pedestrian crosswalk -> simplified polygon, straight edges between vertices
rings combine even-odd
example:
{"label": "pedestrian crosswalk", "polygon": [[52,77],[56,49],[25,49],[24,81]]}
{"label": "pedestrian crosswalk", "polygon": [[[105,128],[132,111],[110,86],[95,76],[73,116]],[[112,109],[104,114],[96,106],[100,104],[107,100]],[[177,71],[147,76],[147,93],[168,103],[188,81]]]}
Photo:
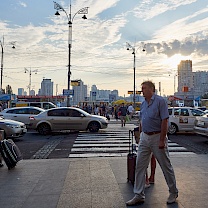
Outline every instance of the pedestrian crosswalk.
{"label": "pedestrian crosswalk", "polygon": [[[84,132],[80,132],[76,140],[75,141],[70,153],[69,157],[72,158],[79,158],[100,157],[118,157],[127,156],[127,155],[129,151],[129,131],[125,129],[114,130],[112,129],[109,131],[101,131],[97,133]],[[194,154],[194,153],[176,143],[172,142],[169,139],[168,143],[170,155],[175,154]]]}

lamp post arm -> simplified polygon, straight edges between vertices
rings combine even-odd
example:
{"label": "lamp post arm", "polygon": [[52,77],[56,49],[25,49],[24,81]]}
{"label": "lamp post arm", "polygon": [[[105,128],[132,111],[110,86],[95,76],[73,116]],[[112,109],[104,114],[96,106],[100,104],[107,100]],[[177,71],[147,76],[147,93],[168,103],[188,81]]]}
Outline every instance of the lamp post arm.
{"label": "lamp post arm", "polygon": [[54,9],[58,10],[56,11],[60,11],[60,10],[64,12],[66,15],[68,20],[68,24],[71,20],[71,4],[70,7],[70,14],[68,15],[66,11],[61,5],[54,1],[53,0],[54,4]]}
{"label": "lamp post arm", "polygon": [[73,16],[71,20],[72,23],[74,19],[77,14],[85,14],[83,15],[88,14],[88,8],[90,7],[85,7],[81,9],[76,12]]}

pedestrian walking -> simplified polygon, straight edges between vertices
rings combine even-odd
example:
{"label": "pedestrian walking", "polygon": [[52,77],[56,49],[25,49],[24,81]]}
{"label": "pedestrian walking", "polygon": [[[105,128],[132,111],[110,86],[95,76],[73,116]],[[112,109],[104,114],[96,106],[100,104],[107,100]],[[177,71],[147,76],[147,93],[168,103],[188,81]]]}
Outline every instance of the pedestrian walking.
{"label": "pedestrian walking", "polygon": [[97,105],[95,105],[94,110],[94,114],[97,115],[99,114],[99,106]]}
{"label": "pedestrian walking", "polygon": [[130,121],[132,119],[134,112],[134,108],[131,103],[128,107],[128,109],[127,109],[130,117]]}
{"label": "pedestrian walking", "polygon": [[126,105],[125,107],[123,102],[120,108],[119,107],[120,117],[121,123],[121,127],[125,126],[126,120],[127,110]]}
{"label": "pedestrian walking", "polygon": [[119,108],[116,104],[114,107],[115,119],[118,120],[119,119],[118,116]]}
{"label": "pedestrian walking", "polygon": [[169,116],[167,103],[162,97],[155,94],[155,85],[150,81],[146,81],[142,83],[142,89],[143,95],[145,99],[141,106],[141,118],[140,127],[141,129],[140,140],[138,148],[136,165],[134,190],[135,196],[130,200],[125,203],[130,206],[140,203],[145,203],[145,195],[144,191],[145,187],[145,174],[149,163],[149,159],[152,153],[157,160],[162,170],[167,184],[169,188],[169,196],[166,203],[170,204],[175,202],[178,195],[178,190],[176,186],[176,181],[174,171],[170,159],[168,149],[167,136],[168,120]]}

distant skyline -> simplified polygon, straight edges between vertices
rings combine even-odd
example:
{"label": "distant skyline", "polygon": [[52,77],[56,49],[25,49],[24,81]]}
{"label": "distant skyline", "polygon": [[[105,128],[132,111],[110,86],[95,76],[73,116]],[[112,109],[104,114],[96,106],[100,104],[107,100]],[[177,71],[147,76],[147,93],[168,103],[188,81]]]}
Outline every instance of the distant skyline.
{"label": "distant skyline", "polygon": [[[148,79],[154,81],[157,89],[161,81],[162,94],[168,95],[173,94],[174,88],[174,77],[177,71],[177,66],[181,60],[192,60],[193,64],[193,71],[208,71],[208,2],[201,0],[128,0],[91,0],[85,1],[79,0],[55,1],[64,7],[65,11],[69,11],[70,1],[72,8],[72,16],[80,9],[84,7],[89,7],[87,16],[88,20],[83,20],[81,15],[77,14],[73,22],[72,34],[71,79],[81,79],[88,87],[88,91],[94,83],[101,90],[112,90],[117,89],[120,96],[127,95],[127,90],[133,90],[133,58],[132,51],[126,50],[126,41],[136,49],[136,82],[137,90],[140,90],[140,86],[143,81]],[[62,93],[62,89],[67,89],[68,57],[68,27],[66,14],[60,11],[60,16],[55,16],[54,1],[28,0],[23,1],[13,0],[9,0],[5,1],[1,0],[0,5],[2,9],[0,15],[0,39],[2,42],[4,37],[4,57],[3,88],[10,84],[15,94],[18,88],[23,88],[28,91],[27,87],[29,84],[29,72],[25,73],[25,68],[31,71],[31,88],[38,92],[43,78],[52,79],[54,85],[58,84],[58,94]],[[15,41],[15,49],[12,49],[9,43]],[[142,53],[142,48],[145,43],[146,51]]]}

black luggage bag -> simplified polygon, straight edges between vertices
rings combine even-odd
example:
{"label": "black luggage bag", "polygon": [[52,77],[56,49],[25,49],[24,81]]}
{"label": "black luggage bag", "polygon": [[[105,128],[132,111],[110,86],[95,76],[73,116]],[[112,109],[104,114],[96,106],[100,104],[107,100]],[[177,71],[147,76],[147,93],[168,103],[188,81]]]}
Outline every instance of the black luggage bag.
{"label": "black luggage bag", "polygon": [[17,145],[10,139],[2,139],[4,140],[0,141],[0,152],[9,170],[10,169],[11,169],[15,167],[18,161],[22,160],[22,155]]}
{"label": "black luggage bag", "polygon": [[127,156],[127,181],[132,183],[133,186],[134,184],[135,179],[135,175],[136,159],[137,155],[136,154],[134,151],[134,147],[136,147],[134,143],[133,145],[133,140],[134,132],[131,130],[129,130],[129,152]]}

